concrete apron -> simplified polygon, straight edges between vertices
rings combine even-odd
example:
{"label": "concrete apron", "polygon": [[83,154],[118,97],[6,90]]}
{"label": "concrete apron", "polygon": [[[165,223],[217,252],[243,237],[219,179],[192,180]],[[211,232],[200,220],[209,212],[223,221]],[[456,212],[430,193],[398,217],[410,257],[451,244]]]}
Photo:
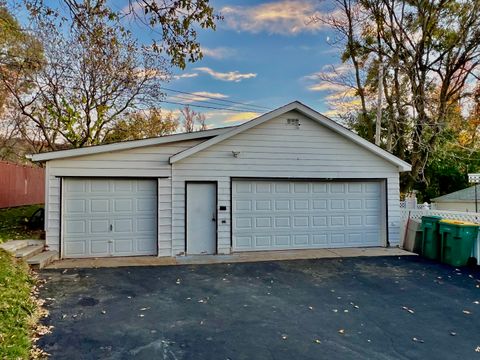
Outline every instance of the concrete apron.
{"label": "concrete apron", "polygon": [[240,252],[229,255],[205,255],[166,257],[156,257],[152,256],[130,257],[92,258],[84,259],[67,259],[56,261],[44,268],[49,269],[86,268],[120,267],[141,266],[193,265],[227,263],[256,262],[307,259],[338,258],[361,257],[396,256],[417,256],[415,254],[399,248],[368,247],[370,248],[349,248],[331,249],[268,251]]}

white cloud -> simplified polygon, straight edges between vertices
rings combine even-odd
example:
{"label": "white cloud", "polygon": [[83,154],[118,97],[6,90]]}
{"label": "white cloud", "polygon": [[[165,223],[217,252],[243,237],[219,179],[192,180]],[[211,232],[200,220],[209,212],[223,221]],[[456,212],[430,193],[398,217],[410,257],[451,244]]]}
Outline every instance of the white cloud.
{"label": "white cloud", "polygon": [[173,78],[175,79],[192,78],[197,77],[198,75],[198,73],[181,73],[183,74],[174,75]]}
{"label": "white cloud", "polygon": [[214,78],[218,80],[232,82],[239,82],[245,79],[254,78],[258,75],[255,73],[241,73],[238,71],[232,71],[223,73],[221,72],[214,71],[213,69],[206,67],[200,67],[198,68],[193,69],[199,71],[200,71],[208,74]]}
{"label": "white cloud", "polygon": [[202,47],[202,52],[205,57],[209,57],[220,60],[234,56],[236,52],[235,49],[230,48],[226,47],[220,47],[214,48]]}
{"label": "white cloud", "polygon": [[245,31],[253,33],[266,32],[273,34],[294,35],[303,32],[316,32],[325,27],[322,22],[311,22],[312,17],[318,18],[323,15],[319,9],[322,2],[317,0],[281,0],[281,1],[265,3],[254,6],[227,6],[222,8],[220,12],[224,16],[226,25],[230,28],[239,31]]}
{"label": "white cloud", "polygon": [[224,123],[231,123],[245,121],[253,119],[261,115],[260,113],[254,112],[240,112],[229,115],[225,118]]}
{"label": "white cloud", "polygon": [[200,96],[212,97],[213,98],[220,99],[224,99],[229,97],[230,96],[220,93],[215,93],[204,91],[199,91],[197,92],[193,92],[193,94]]}
{"label": "white cloud", "polygon": [[320,82],[322,83],[311,85],[307,88],[312,91],[344,91],[348,88],[346,86],[339,84],[332,83],[326,82]]}
{"label": "white cloud", "polygon": [[223,94],[204,91],[197,91],[199,92],[195,92],[191,93],[194,95],[171,95],[174,96],[179,96],[181,97],[183,102],[189,102],[187,103],[206,101],[210,101],[213,99],[223,99],[228,98],[228,95]]}
{"label": "white cloud", "polygon": [[353,67],[347,63],[337,65],[324,65],[321,70],[321,71],[305,76],[304,79],[309,80],[320,81],[324,81],[328,79],[333,79],[346,76],[353,70]]}

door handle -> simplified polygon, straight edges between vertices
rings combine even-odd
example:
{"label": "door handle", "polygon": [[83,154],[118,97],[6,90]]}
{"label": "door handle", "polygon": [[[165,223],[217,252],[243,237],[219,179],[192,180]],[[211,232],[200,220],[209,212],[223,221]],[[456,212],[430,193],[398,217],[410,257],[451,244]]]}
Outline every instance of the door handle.
{"label": "door handle", "polygon": [[110,224],[110,231],[113,231],[113,224]]}
{"label": "door handle", "polygon": [[212,214],[212,221],[215,222],[216,221],[215,214],[216,213]]}

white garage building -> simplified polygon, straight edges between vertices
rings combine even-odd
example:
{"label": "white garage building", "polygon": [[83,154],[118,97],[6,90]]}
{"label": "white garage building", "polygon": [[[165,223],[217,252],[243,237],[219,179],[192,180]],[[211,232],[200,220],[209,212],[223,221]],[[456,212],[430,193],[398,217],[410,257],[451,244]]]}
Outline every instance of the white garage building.
{"label": "white garage building", "polygon": [[46,242],[50,250],[58,250],[63,258],[152,255],[173,256],[188,254],[228,254],[233,252],[398,245],[399,241],[399,172],[410,171],[410,165],[367,141],[299,102],[294,102],[239,126],[77,149],[33,155],[33,161],[46,162]]}

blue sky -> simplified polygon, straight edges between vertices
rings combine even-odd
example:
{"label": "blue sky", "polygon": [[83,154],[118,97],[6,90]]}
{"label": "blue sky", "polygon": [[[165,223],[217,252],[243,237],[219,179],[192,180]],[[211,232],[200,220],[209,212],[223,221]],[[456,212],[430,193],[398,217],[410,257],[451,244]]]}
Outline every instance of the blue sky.
{"label": "blue sky", "polygon": [[[328,14],[335,10],[332,0],[214,0],[210,2],[217,13],[223,16],[225,20],[217,22],[217,31],[198,29],[198,38],[205,58],[193,64],[189,63],[185,70],[173,69],[174,76],[169,83],[165,84],[166,88],[227,100],[251,104],[234,110],[217,110],[192,107],[196,111],[205,113],[209,127],[215,127],[235,125],[255,117],[268,110],[252,106],[257,105],[273,109],[293,101],[298,100],[321,112],[331,115],[328,102],[346,90],[332,84],[320,83],[316,76],[319,72],[328,73],[331,65],[340,66],[339,52],[328,43],[335,35],[320,22],[308,23],[311,16]],[[135,37],[145,44],[151,43],[153,37],[158,40],[158,35],[152,33],[146,26],[130,21],[128,23]],[[183,95],[167,91],[165,101],[186,102]],[[120,11],[128,6],[127,0],[111,0],[110,4],[115,10]],[[193,104],[202,104],[202,100],[224,104],[224,106],[203,103],[208,106],[228,107],[232,104],[199,97]],[[177,112],[181,106],[164,103],[164,108]],[[62,0],[47,0],[47,3],[60,4],[61,9],[65,7]]]}
{"label": "blue sky", "polygon": [[[216,31],[206,30],[199,30],[199,38],[204,54],[204,59],[193,64],[188,64],[185,70],[174,69],[175,76],[166,87],[181,91],[201,94],[218,98],[275,108],[295,100],[299,100],[322,112],[327,112],[328,106],[325,101],[329,88],[319,91],[310,89],[319,82],[311,78],[313,74],[323,70],[331,64],[339,64],[339,53],[327,42],[332,33],[320,23],[307,24],[310,16],[331,11],[328,7],[328,3],[315,0],[241,1],[215,0],[211,3],[217,12],[224,16],[224,20],[219,22]],[[255,112],[242,113],[195,108],[195,110],[206,113],[208,126],[214,127],[237,124],[256,116]],[[136,35],[146,42],[149,38],[148,29],[135,29]],[[184,101],[168,91],[166,101]],[[176,105],[165,104],[166,109],[178,109]]]}

